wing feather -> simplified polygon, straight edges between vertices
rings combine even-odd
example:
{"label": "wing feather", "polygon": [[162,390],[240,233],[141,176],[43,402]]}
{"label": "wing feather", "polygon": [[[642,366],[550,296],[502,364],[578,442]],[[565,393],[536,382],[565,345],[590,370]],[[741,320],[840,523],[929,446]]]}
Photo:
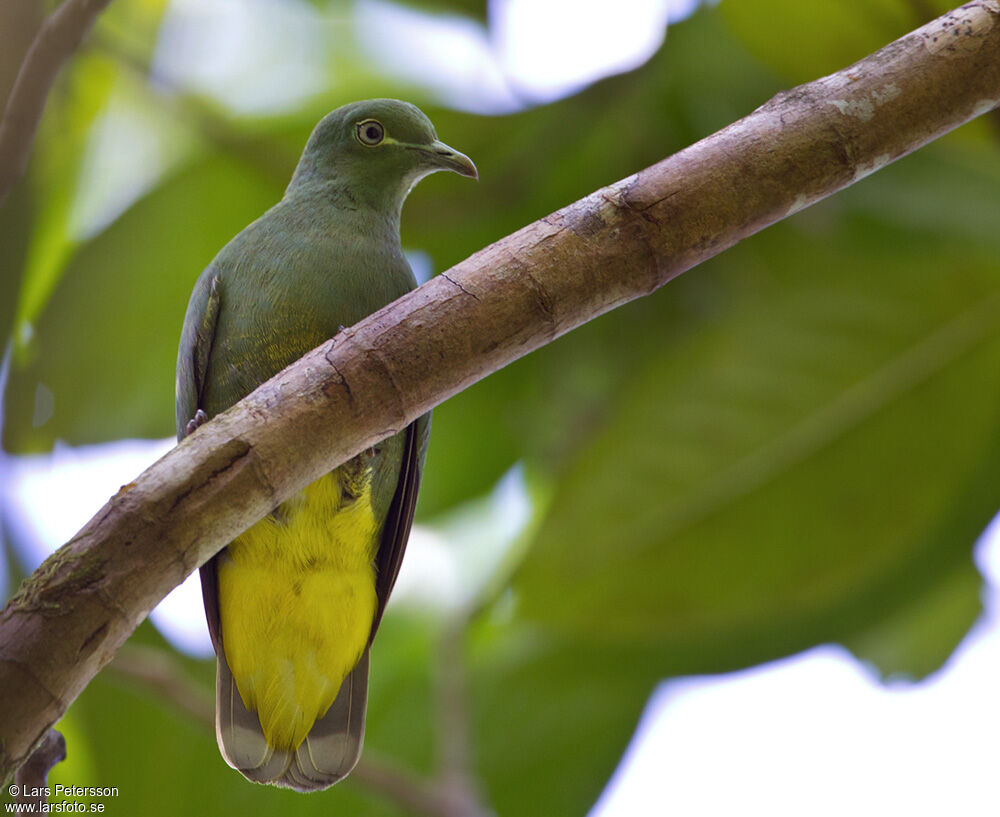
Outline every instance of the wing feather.
{"label": "wing feather", "polygon": [[[216,333],[221,305],[221,287],[218,275],[205,275],[201,277],[196,284],[189,303],[182,331],[178,355],[176,393],[176,428],[179,441],[185,436],[187,424],[199,409],[204,409],[203,400],[208,368]],[[222,656],[221,643],[221,627],[218,603],[216,555],[200,568],[203,599],[211,640],[217,655]]]}
{"label": "wing feather", "polygon": [[399,479],[383,529],[382,537],[376,560],[376,590],[378,603],[371,630],[370,643],[376,632],[398,575],[412,525],[429,429],[430,417],[428,413],[407,426]]}

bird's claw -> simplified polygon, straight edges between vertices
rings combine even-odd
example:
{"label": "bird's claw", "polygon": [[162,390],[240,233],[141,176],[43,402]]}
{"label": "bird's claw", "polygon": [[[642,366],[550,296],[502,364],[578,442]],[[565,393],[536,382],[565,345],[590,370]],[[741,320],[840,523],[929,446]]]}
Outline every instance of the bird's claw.
{"label": "bird's claw", "polygon": [[198,409],[193,418],[189,420],[185,428],[185,436],[192,434],[195,430],[209,420],[208,416],[202,409]]}

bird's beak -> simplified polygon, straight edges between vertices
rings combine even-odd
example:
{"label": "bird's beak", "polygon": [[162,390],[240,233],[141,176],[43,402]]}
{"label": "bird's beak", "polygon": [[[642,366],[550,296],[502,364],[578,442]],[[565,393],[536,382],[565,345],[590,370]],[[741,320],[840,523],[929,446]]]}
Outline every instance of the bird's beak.
{"label": "bird's beak", "polygon": [[452,171],[464,176],[478,180],[478,171],[471,159],[464,154],[452,148],[440,141],[436,140],[429,145],[421,148],[422,152],[427,156],[429,162],[434,168]]}

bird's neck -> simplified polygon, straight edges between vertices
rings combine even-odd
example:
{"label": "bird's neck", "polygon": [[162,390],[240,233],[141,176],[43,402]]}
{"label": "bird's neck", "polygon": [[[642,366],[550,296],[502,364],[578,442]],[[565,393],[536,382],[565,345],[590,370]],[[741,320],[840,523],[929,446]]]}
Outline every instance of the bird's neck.
{"label": "bird's neck", "polygon": [[340,211],[364,213],[387,217],[392,220],[398,233],[400,215],[403,203],[416,179],[396,176],[378,177],[371,175],[359,176],[356,168],[347,168],[335,165],[319,165],[306,154],[300,161],[287,188],[285,196],[306,197],[327,201]]}
{"label": "bird's neck", "polygon": [[304,217],[321,222],[327,220],[339,230],[354,230],[377,235],[383,240],[399,243],[400,217],[403,197],[398,195],[378,195],[357,186],[331,179],[293,179],[284,196],[284,201],[291,205]]}

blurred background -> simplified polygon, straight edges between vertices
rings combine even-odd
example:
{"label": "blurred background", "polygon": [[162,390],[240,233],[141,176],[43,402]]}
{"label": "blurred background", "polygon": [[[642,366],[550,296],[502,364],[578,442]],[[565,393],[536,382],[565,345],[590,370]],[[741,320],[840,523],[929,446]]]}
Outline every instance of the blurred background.
{"label": "blurred background", "polygon": [[[213,667],[195,580],[173,592],[59,723],[70,750],[49,781],[119,787],[108,814],[421,814],[411,794],[434,789],[443,775],[463,780],[488,813],[515,815],[996,813],[999,545],[984,532],[1000,504],[1000,121],[994,112],[691,271],[656,294],[604,316],[470,388],[437,409],[415,531],[395,596],[374,647],[364,766],[345,783],[312,797],[250,785],[222,762],[211,726]],[[476,160],[479,185],[440,174],[420,184],[403,211],[403,242],[422,280],[547,213],[650,164],[745,115],[781,90],[842,68],[949,8],[938,0],[618,0],[614,3],[561,0],[113,0],[52,91],[26,176],[0,210],[0,335],[5,342],[0,476],[1,587],[5,596],[119,488],[172,446],[174,360],[185,304],[196,276],[227,241],[280,197],[312,125],[331,108],[360,97],[391,96],[415,101],[431,116],[441,138]],[[0,2],[0,100],[51,3]]]}

